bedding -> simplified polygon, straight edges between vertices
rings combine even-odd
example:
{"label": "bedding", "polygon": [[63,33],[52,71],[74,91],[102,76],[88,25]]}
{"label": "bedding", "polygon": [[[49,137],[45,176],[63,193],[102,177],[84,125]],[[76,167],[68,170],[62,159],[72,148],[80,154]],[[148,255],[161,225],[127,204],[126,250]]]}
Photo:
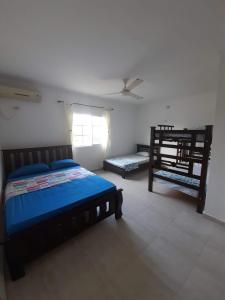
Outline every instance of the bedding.
{"label": "bedding", "polygon": [[171,173],[166,171],[160,170],[161,171],[156,171],[155,174],[172,179],[180,181],[184,183],[186,183],[194,186],[199,187],[200,183],[200,180],[177,174]]}
{"label": "bedding", "polygon": [[63,160],[58,160],[54,161],[49,164],[51,170],[61,169],[69,167],[79,166],[79,164],[78,164],[72,159],[65,159]]}
{"label": "bedding", "polygon": [[136,155],[139,155],[145,157],[149,157],[149,152],[143,151],[139,152],[137,152]]}
{"label": "bedding", "polygon": [[[5,206],[5,225],[7,234],[10,235],[22,230],[72,208],[80,204],[88,201],[98,196],[103,195],[116,189],[116,186],[112,183],[78,166],[67,169],[48,172],[42,176],[27,176],[20,180],[10,181],[7,185],[6,190],[10,191]],[[20,193],[17,185],[22,181],[26,182],[22,185]],[[34,190],[28,188],[34,184],[40,186],[35,186]]]}
{"label": "bedding", "polygon": [[60,184],[72,181],[72,180],[79,179],[94,175],[95,174],[83,168],[73,168],[75,169],[64,170],[53,172],[49,174],[44,174],[33,177],[23,178],[25,179],[19,179],[9,182],[7,185],[5,193],[5,200],[6,202],[9,198],[13,197],[27,193],[47,188]]}
{"label": "bedding", "polygon": [[129,171],[133,170],[138,169],[139,165],[142,164],[149,162],[149,157],[145,157],[140,155],[134,154],[130,155],[129,155],[117,157],[109,159],[106,159],[105,161],[111,164],[121,168],[125,170],[125,171]]}
{"label": "bedding", "polygon": [[8,179],[12,179],[28,175],[42,173],[50,170],[48,165],[44,163],[35,163],[37,164],[25,165],[23,166],[10,173],[8,176]]}

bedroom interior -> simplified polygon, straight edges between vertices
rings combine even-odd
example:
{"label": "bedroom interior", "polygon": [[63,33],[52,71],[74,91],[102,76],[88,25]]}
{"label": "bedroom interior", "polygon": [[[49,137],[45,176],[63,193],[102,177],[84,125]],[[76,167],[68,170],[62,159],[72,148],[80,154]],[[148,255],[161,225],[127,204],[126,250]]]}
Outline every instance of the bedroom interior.
{"label": "bedroom interior", "polygon": [[225,144],[225,4],[223,0],[175,0],[169,1],[161,0],[69,1],[0,0],[0,196],[1,203],[0,234],[0,300],[50,299],[130,299],[225,299],[225,205],[224,196],[225,162],[224,158]]}

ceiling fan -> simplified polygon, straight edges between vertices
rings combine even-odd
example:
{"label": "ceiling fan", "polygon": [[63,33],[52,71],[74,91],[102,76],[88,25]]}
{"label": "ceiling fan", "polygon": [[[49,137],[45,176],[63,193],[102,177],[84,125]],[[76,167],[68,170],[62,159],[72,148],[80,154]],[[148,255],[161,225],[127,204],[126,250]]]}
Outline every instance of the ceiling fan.
{"label": "ceiling fan", "polygon": [[124,86],[122,90],[119,92],[112,93],[106,94],[104,95],[118,95],[129,96],[139,100],[142,99],[143,99],[143,97],[133,93],[130,91],[132,90],[143,82],[143,80],[138,78],[129,83],[130,79],[126,78],[124,79],[123,80]]}

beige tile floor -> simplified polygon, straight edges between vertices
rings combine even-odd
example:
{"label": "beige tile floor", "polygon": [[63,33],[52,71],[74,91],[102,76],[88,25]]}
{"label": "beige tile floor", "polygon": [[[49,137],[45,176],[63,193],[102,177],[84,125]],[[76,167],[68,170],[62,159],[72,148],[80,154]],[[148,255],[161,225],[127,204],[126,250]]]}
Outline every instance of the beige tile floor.
{"label": "beige tile floor", "polygon": [[158,183],[155,184],[155,193],[148,193],[147,188],[147,174],[143,172],[124,180],[118,175],[102,171],[97,172],[124,189],[123,219],[117,221],[112,217],[103,221],[27,266],[27,273],[25,277],[15,282],[10,281],[7,274],[6,288],[9,300],[73,300],[104,299],[108,300],[159,299],[202,299],[225,300],[225,227],[210,220],[203,216],[196,213],[194,201],[189,197],[173,191]]}

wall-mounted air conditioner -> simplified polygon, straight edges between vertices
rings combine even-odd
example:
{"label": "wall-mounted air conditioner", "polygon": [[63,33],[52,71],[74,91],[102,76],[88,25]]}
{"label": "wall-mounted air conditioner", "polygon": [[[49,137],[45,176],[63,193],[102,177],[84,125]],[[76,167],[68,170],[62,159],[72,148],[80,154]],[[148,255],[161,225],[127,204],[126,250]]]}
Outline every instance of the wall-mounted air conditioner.
{"label": "wall-mounted air conditioner", "polygon": [[8,98],[20,100],[25,100],[35,102],[40,102],[41,98],[41,97],[38,91],[33,90],[29,90],[12,87],[10,86],[0,85],[0,98]]}

